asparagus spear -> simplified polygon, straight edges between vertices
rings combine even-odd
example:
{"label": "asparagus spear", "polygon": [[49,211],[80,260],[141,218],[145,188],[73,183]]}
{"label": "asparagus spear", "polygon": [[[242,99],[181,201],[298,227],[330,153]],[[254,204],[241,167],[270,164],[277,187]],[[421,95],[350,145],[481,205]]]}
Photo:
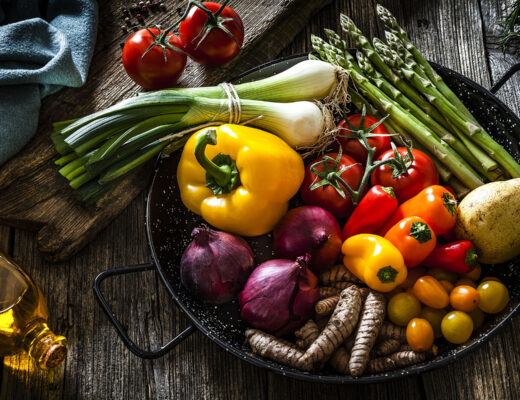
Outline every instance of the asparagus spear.
{"label": "asparagus spear", "polygon": [[342,28],[355,42],[357,47],[361,49],[375,66],[390,82],[427,113],[440,122],[444,120],[442,117],[428,102],[424,100],[418,92],[399,76],[387,65],[383,61],[375,51],[368,40],[357,27],[351,19],[342,13],[340,16],[340,23]]}
{"label": "asparagus spear", "polygon": [[320,38],[313,35],[311,39],[314,48],[323,59],[346,68],[349,72],[352,80],[362,92],[378,109],[383,110],[391,115],[393,119],[410,132],[413,132],[417,140],[427,148],[442,162],[465,184],[469,187],[474,188],[484,184],[477,173],[445,142],[437,139],[433,133],[429,130],[418,120],[406,111],[397,103],[387,96],[358,71],[359,68],[354,68],[347,60],[344,56],[342,51],[327,43]]}
{"label": "asparagus spear", "polygon": [[424,69],[429,78],[450,101],[450,102],[458,107],[472,123],[478,123],[472,115],[458,98],[445,83],[432,67],[422,54],[413,44],[409,38],[406,31],[402,29],[395,18],[388,9],[387,9],[379,4],[376,7],[376,11],[379,17],[388,29],[398,37],[402,42],[407,50],[412,54],[415,59]]}
{"label": "asparagus spear", "polygon": [[[487,178],[491,180],[496,180],[500,174],[499,172],[489,172],[498,168],[497,163],[475,144],[454,124],[449,124],[466,147],[463,149],[455,148],[468,162]],[[388,64],[395,70],[408,70],[413,71],[419,75],[422,71],[420,73],[415,61],[405,62],[395,51],[385,44],[378,38],[373,38],[374,47],[384,61]],[[449,102],[440,92],[436,92],[439,99],[447,103]],[[424,82],[429,82],[430,87],[434,85],[424,75]]]}
{"label": "asparagus spear", "polygon": [[[363,53],[359,52],[357,54],[358,64],[365,73],[365,76],[370,77],[374,84],[390,97],[400,104],[403,108],[408,110],[418,119],[440,138],[449,144],[465,159],[470,162],[473,167],[481,169],[485,171],[482,167],[478,159],[475,158],[467,147],[460,141],[452,135],[449,131],[439,124],[401,93],[381,76],[373,67]],[[495,161],[488,159],[492,162]]]}
{"label": "asparagus spear", "polygon": [[[411,135],[400,129],[398,125],[392,121],[391,116],[389,116],[383,123],[390,134],[393,134],[391,139],[401,146],[406,146],[402,137],[403,137],[416,148],[427,154],[432,160],[436,166],[439,175],[444,182],[448,182],[452,175],[451,171],[444,165],[423,146],[415,140],[412,139]],[[367,114],[374,116],[379,119],[383,118],[383,116],[378,110],[373,107],[371,103],[355,90],[351,87],[349,87],[348,92],[352,102],[358,110],[362,110],[363,106],[365,107]]]}

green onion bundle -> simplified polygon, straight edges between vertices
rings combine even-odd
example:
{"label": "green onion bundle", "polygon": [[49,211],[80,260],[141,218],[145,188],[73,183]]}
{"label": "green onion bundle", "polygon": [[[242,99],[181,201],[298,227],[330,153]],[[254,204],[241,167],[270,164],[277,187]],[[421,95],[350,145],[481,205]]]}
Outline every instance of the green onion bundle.
{"label": "green onion bundle", "polygon": [[225,84],[213,87],[170,89],[144,93],[120,102],[109,108],[76,120],[56,123],[51,137],[58,152],[64,156],[55,162],[61,167],[60,172],[87,203],[94,202],[137,168],[164,150],[170,152],[183,147],[190,133],[204,124],[250,122],[253,126],[264,129],[279,136],[296,149],[314,145],[320,138],[329,119],[315,102],[343,91],[346,95],[343,80],[338,74],[338,68],[321,61],[309,60],[304,61],[281,73],[266,79],[232,86]]}
{"label": "green onion bundle", "polygon": [[507,151],[494,141],[430,65],[387,9],[378,4],[377,13],[386,26],[385,36],[387,44],[375,37],[372,45],[348,16],[340,15],[341,28],[356,44],[358,51],[355,57],[350,53],[345,41],[333,31],[325,30],[328,42],[316,36],[312,36],[312,46],[322,59],[346,69],[355,88],[349,87],[349,93],[353,102],[359,108],[365,106],[377,116],[389,115],[385,122],[391,132],[398,132],[405,138],[413,138],[415,146],[431,155],[437,166],[441,177],[455,186],[474,189],[488,180],[493,181],[507,176],[520,177],[520,166]]}

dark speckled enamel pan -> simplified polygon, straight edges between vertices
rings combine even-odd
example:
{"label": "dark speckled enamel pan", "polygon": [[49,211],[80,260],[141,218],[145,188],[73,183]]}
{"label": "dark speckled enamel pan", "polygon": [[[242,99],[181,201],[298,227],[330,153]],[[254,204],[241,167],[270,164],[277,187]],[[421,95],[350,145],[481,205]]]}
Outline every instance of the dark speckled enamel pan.
{"label": "dark speckled enamel pan", "polygon": [[[307,381],[335,383],[379,382],[419,373],[443,366],[460,358],[479,346],[503,327],[519,309],[520,279],[520,262],[518,258],[502,265],[483,266],[486,273],[500,278],[508,287],[512,296],[510,304],[502,313],[486,317],[485,323],[469,342],[457,347],[440,342],[438,356],[432,360],[383,374],[365,375],[361,377],[341,376],[330,370],[326,370],[310,373],[293,369],[254,355],[244,343],[244,332],[247,327],[240,317],[238,301],[218,306],[203,304],[187,292],[180,283],[179,264],[182,253],[190,241],[191,230],[202,222],[201,218],[186,209],[180,199],[175,173],[179,154],[166,158],[158,159],[154,177],[148,193],[146,223],[152,260],[150,264],[123,267],[102,272],[94,281],[94,292],[106,314],[129,349],[139,357],[154,358],[162,356],[197,329],[228,351],[244,361],[280,374]],[[175,302],[193,323],[166,345],[154,351],[144,351],[134,344],[112,312],[99,289],[100,282],[109,276],[141,271],[155,269]],[[456,72],[432,63],[433,66],[489,133],[519,161],[520,119],[493,94],[518,70],[517,65],[490,91]],[[306,54],[278,60],[258,67],[237,78],[236,83],[263,78],[280,72],[306,58]],[[271,258],[271,238],[267,235],[248,240],[254,251],[257,264]]]}

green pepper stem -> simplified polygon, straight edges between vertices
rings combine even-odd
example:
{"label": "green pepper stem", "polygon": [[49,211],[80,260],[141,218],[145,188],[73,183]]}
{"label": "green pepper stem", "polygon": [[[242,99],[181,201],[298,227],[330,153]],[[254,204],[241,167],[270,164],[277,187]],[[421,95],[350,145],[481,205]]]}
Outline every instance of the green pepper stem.
{"label": "green pepper stem", "polygon": [[232,174],[231,173],[231,169],[229,165],[225,165],[219,166],[207,158],[205,154],[206,145],[216,145],[217,141],[216,137],[218,132],[213,128],[209,128],[200,134],[195,145],[195,151],[194,149],[195,156],[200,165],[205,169],[210,176],[212,176],[218,185],[225,187],[230,183]]}

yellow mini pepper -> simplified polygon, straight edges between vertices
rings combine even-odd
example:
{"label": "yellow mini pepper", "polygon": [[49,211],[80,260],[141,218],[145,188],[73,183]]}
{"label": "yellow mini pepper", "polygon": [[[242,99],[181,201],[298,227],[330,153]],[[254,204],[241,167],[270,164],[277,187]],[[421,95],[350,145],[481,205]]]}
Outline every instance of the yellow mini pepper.
{"label": "yellow mini pepper", "polygon": [[210,224],[219,229],[235,234],[247,236],[256,236],[270,232],[287,211],[289,199],[296,194],[304,178],[304,165],[301,156],[281,139],[274,135],[258,129],[246,126],[226,124],[215,128],[207,128],[197,132],[186,142],[177,170],[177,177],[182,201],[188,209],[200,215]]}
{"label": "yellow mini pepper", "polygon": [[382,292],[390,292],[404,281],[407,275],[407,269],[403,257],[398,249],[388,240],[380,236],[371,234],[359,234],[346,239],[342,246],[343,260],[344,265],[355,275],[372,289]]}

